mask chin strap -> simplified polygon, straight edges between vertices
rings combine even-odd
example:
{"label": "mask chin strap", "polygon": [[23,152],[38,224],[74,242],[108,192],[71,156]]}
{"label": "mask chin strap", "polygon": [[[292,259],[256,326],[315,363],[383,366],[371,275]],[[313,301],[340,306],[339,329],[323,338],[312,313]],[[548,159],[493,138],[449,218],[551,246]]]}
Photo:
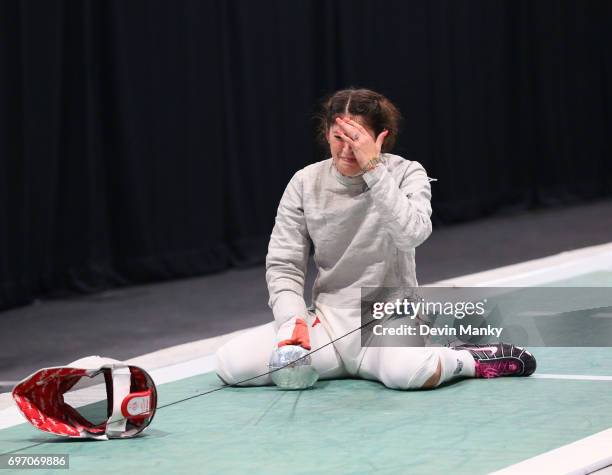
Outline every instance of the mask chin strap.
{"label": "mask chin strap", "polygon": [[[129,366],[116,366],[112,368],[112,413],[107,422],[105,434],[109,438],[120,438],[126,435],[128,419],[136,423],[141,422],[151,415],[152,393],[151,389],[139,392],[131,392],[131,385],[132,375]],[[135,431],[138,432],[143,429]]]}
{"label": "mask chin strap", "polygon": [[107,422],[106,431],[107,438],[120,438],[126,430],[127,419],[123,414],[121,410],[124,399],[130,394],[131,382],[131,373],[129,367],[125,366],[116,366],[112,368],[113,399],[112,404],[113,411]]}

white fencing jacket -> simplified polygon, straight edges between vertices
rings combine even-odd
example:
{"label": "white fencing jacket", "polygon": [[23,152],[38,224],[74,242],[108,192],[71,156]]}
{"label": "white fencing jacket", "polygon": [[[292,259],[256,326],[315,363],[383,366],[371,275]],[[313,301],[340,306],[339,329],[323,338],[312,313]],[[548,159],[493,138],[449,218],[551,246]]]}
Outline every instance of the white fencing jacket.
{"label": "white fencing jacket", "polygon": [[279,325],[292,317],[307,315],[307,306],[303,297],[305,276],[310,248],[314,244],[314,259],[318,272],[313,291],[313,301],[335,308],[356,309],[360,304],[360,288],[365,287],[416,287],[414,249],[431,234],[431,186],[425,170],[419,163],[391,154],[382,154],[382,164],[358,177],[347,177],[340,174],[330,158],[305,167],[294,175],[287,186],[280,202],[269,244],[266,262],[266,277],[269,293],[269,304]]}

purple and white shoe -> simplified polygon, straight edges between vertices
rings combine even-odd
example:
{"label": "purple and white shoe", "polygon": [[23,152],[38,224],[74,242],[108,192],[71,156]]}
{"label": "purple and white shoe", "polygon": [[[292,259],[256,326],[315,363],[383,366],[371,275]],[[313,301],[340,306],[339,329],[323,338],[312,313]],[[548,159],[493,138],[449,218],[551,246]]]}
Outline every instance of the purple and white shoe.
{"label": "purple and white shoe", "polygon": [[466,350],[470,352],[474,358],[476,363],[475,372],[475,377],[480,378],[492,378],[504,376],[529,376],[535,372],[536,368],[536,361],[533,355],[524,348],[504,343],[482,344],[481,345],[469,344],[453,347],[457,350]]}

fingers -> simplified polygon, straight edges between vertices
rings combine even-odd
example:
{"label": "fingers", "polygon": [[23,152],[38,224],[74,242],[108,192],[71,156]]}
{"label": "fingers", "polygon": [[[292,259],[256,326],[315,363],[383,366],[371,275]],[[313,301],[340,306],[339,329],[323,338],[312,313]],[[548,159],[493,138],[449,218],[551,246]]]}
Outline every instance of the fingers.
{"label": "fingers", "polygon": [[[389,130],[385,129],[376,137],[372,136],[361,124],[353,120],[340,117],[337,117],[335,121],[340,128],[339,134],[343,141],[356,149],[369,148],[371,143],[378,150],[372,152],[380,153],[385,139],[389,134]],[[360,140],[362,136],[365,140]]]}
{"label": "fingers", "polygon": [[[336,117],[336,123],[352,138],[355,134],[356,131],[360,136],[362,135],[365,137],[371,137],[370,133],[359,123],[351,119]],[[389,131],[386,129],[377,136],[374,140],[376,144],[382,145],[384,138],[388,135]]]}
{"label": "fingers", "polygon": [[346,142],[351,146],[355,144],[355,140],[353,138],[354,134],[355,136],[355,131],[350,129],[350,127],[343,123],[338,119],[336,119],[337,124],[342,128],[338,132],[342,140]]}
{"label": "fingers", "polygon": [[356,141],[349,135],[344,131],[341,131],[340,134],[342,135],[340,135],[343,141],[347,142],[350,146],[352,146],[354,145]]}
{"label": "fingers", "polygon": [[362,125],[355,121],[351,119],[341,119],[343,120],[348,124],[356,129],[361,133],[366,134],[368,133],[364,127]]}
{"label": "fingers", "polygon": [[336,124],[341,127],[342,130],[350,137],[354,136],[356,131],[356,128],[350,124],[344,119],[337,117],[336,120]]}

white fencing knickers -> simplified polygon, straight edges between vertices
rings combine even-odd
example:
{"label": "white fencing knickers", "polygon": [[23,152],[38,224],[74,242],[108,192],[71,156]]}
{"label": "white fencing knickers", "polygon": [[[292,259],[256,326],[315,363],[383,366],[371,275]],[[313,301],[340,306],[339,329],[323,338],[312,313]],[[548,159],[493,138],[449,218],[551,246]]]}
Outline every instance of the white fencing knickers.
{"label": "white fencing knickers", "polygon": [[[442,376],[440,382],[450,379],[444,376],[452,372],[450,360],[454,363],[453,350],[448,348],[406,347],[361,347],[360,331],[355,332],[320,350],[312,353],[312,363],[322,379],[333,379],[347,377],[359,377],[380,382],[392,389],[417,389],[422,387],[428,379],[434,375],[440,363],[442,367]],[[268,372],[268,361],[277,344],[275,321],[265,325],[249,330],[226,343],[217,352],[217,373],[222,380],[228,384],[233,384]],[[335,308],[322,304],[316,304],[314,311],[304,318],[308,326],[312,350],[316,350],[356,328],[361,325],[360,309]],[[246,382],[245,386],[273,385],[269,374]]]}

